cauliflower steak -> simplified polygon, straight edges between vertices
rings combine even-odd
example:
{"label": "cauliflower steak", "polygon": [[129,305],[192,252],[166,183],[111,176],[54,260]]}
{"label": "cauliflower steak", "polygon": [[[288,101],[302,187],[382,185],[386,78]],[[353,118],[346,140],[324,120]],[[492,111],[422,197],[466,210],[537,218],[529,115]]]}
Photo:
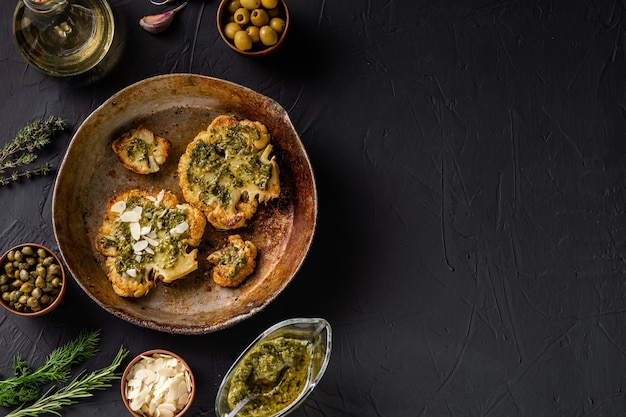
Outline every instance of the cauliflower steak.
{"label": "cauliflower steak", "polygon": [[158,172],[168,157],[172,146],[168,139],[155,135],[151,130],[141,126],[123,134],[112,143],[112,148],[118,158],[126,168],[140,174],[148,174]]}
{"label": "cauliflower steak", "polygon": [[97,250],[105,256],[109,279],[115,292],[122,297],[143,297],[156,285],[158,280],[170,283],[187,275],[198,268],[197,248],[187,252],[188,247],[199,245],[205,230],[206,218],[200,210],[189,204],[179,204],[176,195],[164,190],[156,194],[141,190],[131,190],[118,194],[110,199],[107,204],[104,218],[95,242]]}
{"label": "cauliflower steak", "polygon": [[205,214],[208,221],[217,229],[226,230],[242,227],[256,212],[259,202],[265,203],[280,195],[279,168],[272,151],[269,133],[265,125],[257,121],[239,120],[233,116],[221,115],[213,120],[206,130],[199,132],[179,160],[178,171],[179,180],[185,200],[201,209]]}
{"label": "cauliflower steak", "polygon": [[210,254],[207,259],[210,263],[214,264],[212,275],[215,282],[219,285],[225,287],[238,287],[254,270],[256,266],[257,247],[250,241],[244,241],[239,234],[228,236],[228,242],[224,247]]}

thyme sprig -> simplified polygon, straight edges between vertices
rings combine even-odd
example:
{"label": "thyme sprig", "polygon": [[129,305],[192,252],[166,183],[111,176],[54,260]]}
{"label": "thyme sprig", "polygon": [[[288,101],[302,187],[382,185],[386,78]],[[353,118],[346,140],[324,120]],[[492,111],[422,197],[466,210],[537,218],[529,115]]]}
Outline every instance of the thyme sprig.
{"label": "thyme sprig", "polygon": [[22,178],[29,178],[34,176],[45,175],[51,171],[51,165],[47,162],[31,168],[25,166],[34,163],[38,156],[36,151],[49,144],[53,135],[66,129],[67,125],[65,120],[55,116],[50,116],[47,120],[38,119],[28,124],[20,130],[12,141],[4,145],[0,151],[0,185],[7,185]]}
{"label": "thyme sprig", "polygon": [[130,352],[121,346],[112,363],[108,366],[89,373],[82,371],[69,383],[65,386],[59,389],[51,388],[39,399],[31,405],[17,409],[9,413],[4,417],[36,417],[40,415],[48,413],[61,417],[59,410],[66,406],[72,405],[78,403],[80,399],[84,398],[93,397],[93,390],[102,390],[111,387],[111,382],[120,378],[122,376],[115,371]]}
{"label": "thyme sprig", "polygon": [[28,364],[18,353],[13,359],[13,377],[0,381],[0,405],[7,407],[14,406],[35,400],[41,394],[42,386],[50,382],[65,382],[69,378],[72,365],[96,355],[99,338],[99,330],[93,330],[88,332],[81,332],[77,338],[54,350],[50,353],[41,367],[33,371]]}

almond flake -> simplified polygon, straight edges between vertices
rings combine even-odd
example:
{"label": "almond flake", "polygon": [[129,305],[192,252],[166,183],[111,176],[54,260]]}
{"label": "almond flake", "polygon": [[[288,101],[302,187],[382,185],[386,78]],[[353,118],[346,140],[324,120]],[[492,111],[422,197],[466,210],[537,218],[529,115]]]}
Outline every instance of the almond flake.
{"label": "almond flake", "polygon": [[132,238],[135,240],[139,240],[141,236],[141,227],[139,223],[140,222],[131,222],[129,225],[130,230]]}
{"label": "almond flake", "polygon": [[149,243],[145,240],[141,240],[133,244],[133,248],[134,252],[141,252],[145,249],[147,248]]}
{"label": "almond flake", "polygon": [[123,212],[126,208],[126,202],[123,200],[117,202],[111,206],[110,211],[117,213],[119,213]]}
{"label": "almond flake", "polygon": [[120,220],[123,222],[129,223],[133,222],[137,222],[141,219],[141,214],[135,211],[126,211],[120,215]]}

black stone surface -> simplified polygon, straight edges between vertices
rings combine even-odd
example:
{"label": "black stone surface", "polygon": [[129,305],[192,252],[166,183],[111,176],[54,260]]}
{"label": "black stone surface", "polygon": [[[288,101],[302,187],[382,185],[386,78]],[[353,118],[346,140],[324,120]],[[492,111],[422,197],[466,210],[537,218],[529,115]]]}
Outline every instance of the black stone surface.
{"label": "black stone surface", "polygon": [[[0,1],[0,79],[0,146],[9,141],[23,125],[38,117],[56,115],[67,119],[72,128],[47,148],[41,159],[59,167],[74,129],[109,96],[134,82],[159,74],[190,72],[226,79],[253,89],[278,101],[289,113],[311,159],[316,176],[320,206],[318,227],[308,259],[287,289],[261,313],[231,328],[202,336],[171,335],[136,327],[102,310],[72,281],[63,304],[51,315],[29,320],[0,311],[0,374],[11,375],[11,358],[18,352],[32,364],[41,364],[50,351],[89,327],[102,329],[101,351],[83,366],[90,369],[107,365],[121,344],[135,354],[154,348],[167,348],[183,356],[194,370],[199,390],[188,416],[214,416],[214,400],[221,378],[242,349],[266,328],[283,319],[299,316],[324,316],[334,328],[334,347],[330,364],[319,386],[293,417],[342,416],[381,417],[625,416],[626,350],[625,171],[626,143],[626,82],[624,1],[429,1],[287,0],[293,20],[288,42],[278,54],[265,60],[244,59],[231,51],[219,39],[215,23],[217,1],[190,0],[166,32],[153,36],[137,25],[140,17],[165,11],[146,0],[110,0],[125,42],[118,64],[102,79],[87,84],[49,77],[27,65],[13,44],[10,21],[16,2]],[[56,247],[50,216],[55,174],[0,187],[0,251],[29,240]],[[126,416],[117,385],[63,411],[63,416]]]}

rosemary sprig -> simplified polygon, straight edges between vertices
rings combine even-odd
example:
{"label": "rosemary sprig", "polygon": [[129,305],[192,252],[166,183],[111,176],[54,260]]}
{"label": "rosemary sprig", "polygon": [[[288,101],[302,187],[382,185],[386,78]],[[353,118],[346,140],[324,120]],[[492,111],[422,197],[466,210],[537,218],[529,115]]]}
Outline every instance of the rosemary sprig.
{"label": "rosemary sprig", "polygon": [[56,390],[53,388],[49,389],[43,396],[31,405],[23,408],[19,408],[9,413],[4,417],[34,417],[48,413],[61,417],[59,410],[63,407],[78,403],[81,398],[93,397],[93,390],[103,390],[110,387],[113,380],[119,379],[121,375],[115,371],[130,352],[121,346],[118,352],[112,363],[108,366],[87,374],[85,371],[80,372],[72,381],[65,386]]}
{"label": "rosemary sprig", "polygon": [[15,138],[0,149],[0,185],[6,185],[21,178],[28,178],[39,175],[45,175],[49,173],[51,169],[50,164],[46,162],[33,168],[21,168],[34,162],[38,156],[35,151],[49,144],[53,135],[66,129],[66,121],[56,116],[51,116],[45,120],[38,119],[28,124],[18,132]]}
{"label": "rosemary sprig", "polygon": [[35,399],[41,395],[42,386],[50,382],[64,382],[69,378],[72,365],[93,356],[97,351],[97,347],[99,340],[99,329],[88,332],[81,332],[77,338],[51,352],[41,367],[33,372],[27,363],[18,355],[14,357],[13,362],[14,377],[0,381],[0,405],[7,407],[18,405]]}

